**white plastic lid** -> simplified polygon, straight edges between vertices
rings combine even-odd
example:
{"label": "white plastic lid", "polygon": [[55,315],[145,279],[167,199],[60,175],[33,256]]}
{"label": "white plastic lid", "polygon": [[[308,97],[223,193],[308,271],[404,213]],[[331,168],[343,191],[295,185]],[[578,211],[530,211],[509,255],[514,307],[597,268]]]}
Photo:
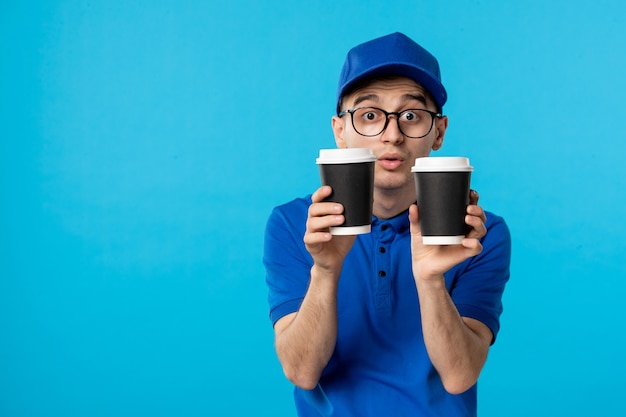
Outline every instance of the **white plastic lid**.
{"label": "white plastic lid", "polygon": [[422,157],[420,158],[416,158],[415,163],[411,170],[413,172],[469,172],[473,171],[473,167],[469,163],[469,159],[465,157]]}
{"label": "white plastic lid", "polygon": [[319,156],[316,160],[316,164],[337,164],[348,163],[371,162],[375,161],[376,159],[370,148],[349,148],[345,149],[341,148],[335,149],[321,149],[319,152]]}

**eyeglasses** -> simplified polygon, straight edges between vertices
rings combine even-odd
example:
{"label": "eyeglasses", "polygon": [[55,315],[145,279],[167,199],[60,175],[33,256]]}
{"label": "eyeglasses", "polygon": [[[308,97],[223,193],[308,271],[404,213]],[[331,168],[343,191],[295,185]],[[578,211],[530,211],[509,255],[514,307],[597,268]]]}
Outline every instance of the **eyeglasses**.
{"label": "eyeglasses", "polygon": [[361,107],[342,111],[338,114],[339,118],[348,113],[351,115],[352,124],[356,132],[362,136],[371,137],[379,135],[387,128],[390,114],[396,116],[399,130],[405,137],[417,139],[424,137],[429,134],[434,124],[435,117],[442,117],[442,114],[423,109],[407,109],[400,112],[388,112],[379,108],[373,107]]}

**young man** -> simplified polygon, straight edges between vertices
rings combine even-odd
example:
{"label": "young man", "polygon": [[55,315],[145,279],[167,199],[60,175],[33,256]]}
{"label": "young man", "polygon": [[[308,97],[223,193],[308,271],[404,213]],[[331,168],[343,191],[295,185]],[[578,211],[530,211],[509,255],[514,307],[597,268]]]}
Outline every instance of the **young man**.
{"label": "young man", "polygon": [[449,119],[441,114],[447,95],[441,81],[437,59],[403,34],[396,33],[361,44],[349,52],[340,77],[337,99],[337,115],[331,119],[336,142],[339,148],[368,147],[376,155],[372,233],[358,236],[331,236],[328,228],[343,223],[342,205],[321,201],[331,193],[329,186],[321,187],[311,195],[273,209],[266,228],[264,263],[266,267],[271,319],[274,325],[276,350],[286,376],[295,384],[295,401],[299,416],[472,416],[476,414],[476,382],[499,329],[502,292],[509,277],[510,235],[503,220],[477,206],[478,194],[472,191],[466,217],[470,230],[460,246],[426,246],[422,245],[412,166],[416,158],[441,148]]}

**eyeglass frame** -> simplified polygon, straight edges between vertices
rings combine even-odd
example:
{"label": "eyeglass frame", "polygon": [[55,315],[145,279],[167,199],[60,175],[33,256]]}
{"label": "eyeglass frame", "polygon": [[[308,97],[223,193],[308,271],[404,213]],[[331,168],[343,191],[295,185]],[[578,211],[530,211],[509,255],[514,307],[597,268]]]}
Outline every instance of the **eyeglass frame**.
{"label": "eyeglass frame", "polygon": [[[439,118],[443,117],[443,114],[439,112],[434,112],[426,109],[418,108],[405,109],[399,112],[388,112],[381,108],[370,106],[363,106],[355,108],[343,110],[337,114],[338,117],[342,117],[346,114],[350,114],[351,118],[351,122],[355,132],[364,137],[374,137],[383,133],[386,129],[388,127],[390,115],[395,115],[399,131],[406,137],[412,139],[420,139],[426,137],[431,132],[434,125],[435,118]],[[370,135],[363,134],[359,132],[354,124],[354,113],[359,110],[368,108],[381,111],[385,114],[386,120],[382,130],[376,134]],[[427,132],[421,136],[410,136],[405,134],[400,125],[400,117],[402,114],[412,110],[416,110],[423,111],[431,115],[431,124]]]}

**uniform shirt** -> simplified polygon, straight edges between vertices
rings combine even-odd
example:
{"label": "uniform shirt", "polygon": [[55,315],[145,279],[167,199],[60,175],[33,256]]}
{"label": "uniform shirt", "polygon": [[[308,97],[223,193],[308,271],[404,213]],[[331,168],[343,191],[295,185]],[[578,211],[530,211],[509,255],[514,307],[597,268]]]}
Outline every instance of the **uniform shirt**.
{"label": "uniform shirt", "polygon": [[[338,317],[338,335],[334,352],[321,377],[316,389],[309,391],[296,387],[294,393],[296,407],[300,416],[447,416],[476,416],[476,385],[458,396],[447,393],[437,372],[430,361],[424,344],[416,285],[412,273],[408,210],[395,217],[384,220],[373,217],[371,233],[359,235],[345,260],[339,282],[337,299]],[[297,311],[306,293],[313,262],[303,243],[308,210],[311,200],[310,196],[274,208],[268,221],[265,236],[264,261],[269,292],[270,320],[274,323],[283,316]],[[483,252],[454,267],[445,274],[446,286],[461,316],[479,320],[490,328],[495,338],[498,332],[502,293],[509,277],[510,237],[508,229],[502,218],[487,212],[487,235],[482,238]]]}

